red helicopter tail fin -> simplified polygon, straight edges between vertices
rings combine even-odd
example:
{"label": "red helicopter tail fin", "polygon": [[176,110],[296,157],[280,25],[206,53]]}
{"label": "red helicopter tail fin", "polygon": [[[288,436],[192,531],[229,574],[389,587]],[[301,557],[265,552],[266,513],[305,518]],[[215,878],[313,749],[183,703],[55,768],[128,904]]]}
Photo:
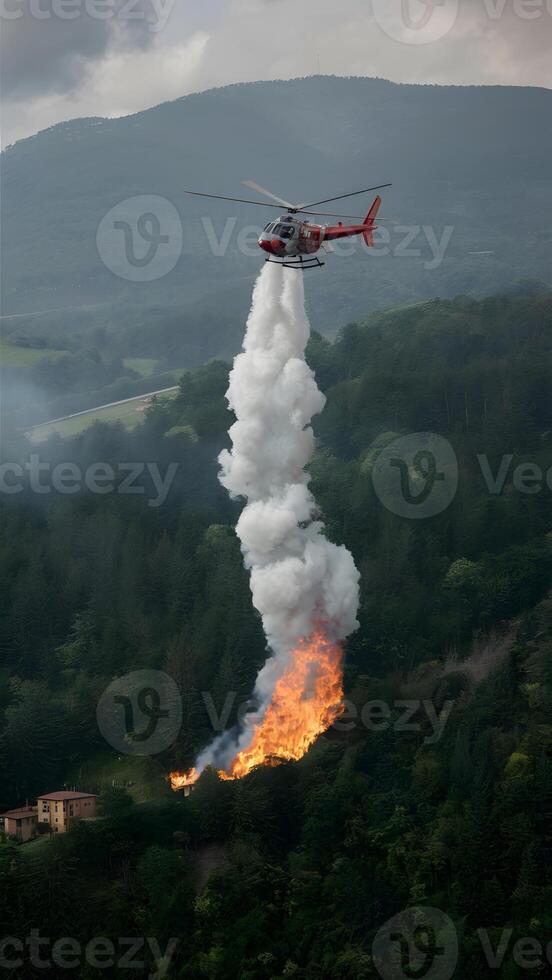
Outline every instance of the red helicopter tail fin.
{"label": "red helicopter tail fin", "polygon": [[375,199],[363,223],[366,227],[366,229],[363,233],[363,237],[365,242],[368,247],[373,247],[374,243],[373,238],[373,233],[375,226],[375,221],[382,202],[382,198],[378,195]]}

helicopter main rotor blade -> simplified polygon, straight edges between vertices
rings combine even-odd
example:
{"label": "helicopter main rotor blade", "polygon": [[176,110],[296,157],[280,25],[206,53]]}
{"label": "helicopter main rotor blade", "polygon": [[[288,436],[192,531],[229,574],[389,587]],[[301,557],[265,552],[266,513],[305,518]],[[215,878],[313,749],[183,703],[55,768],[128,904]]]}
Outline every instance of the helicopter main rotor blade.
{"label": "helicopter main rotor blade", "polygon": [[267,202],[223,196],[200,192],[197,192],[186,190],[185,193],[196,196],[233,202],[251,204],[266,207],[275,208],[276,204],[270,204]]}
{"label": "helicopter main rotor blade", "polygon": [[[360,223],[364,220],[357,215],[353,216],[335,212],[321,212],[304,209],[316,206],[314,205],[305,205],[305,208],[295,207],[280,199],[272,195],[278,203],[274,204],[263,201],[218,195],[208,193],[185,190],[184,192],[189,195],[237,203],[242,203],[271,208],[276,208],[281,211],[281,207],[285,207],[294,214],[304,214],[307,216],[322,216],[344,218]],[[381,222],[390,221],[398,223],[392,219],[387,219],[378,217],[376,220]],[[366,193],[365,191],[354,193]],[[352,195],[344,195],[347,197]]]}
{"label": "helicopter main rotor blade", "polygon": [[242,181],[243,186],[245,186],[271,199],[281,205],[291,210],[296,210],[296,206],[288,202],[264,188],[260,185],[253,181]]}
{"label": "helicopter main rotor blade", "polygon": [[[343,218],[354,221],[359,224],[363,224],[364,220],[363,218],[357,215],[356,216],[346,215],[339,213],[332,212],[304,211],[302,210],[296,213],[307,215],[318,216],[323,216]],[[394,219],[387,219],[378,217],[374,220],[377,222],[389,222],[397,224],[399,223]]]}
{"label": "helicopter main rotor blade", "polygon": [[300,214],[316,216],[323,216],[343,218],[354,221],[358,223],[362,223],[362,218],[357,215],[353,216],[340,213],[332,212],[322,212],[306,210],[301,210],[296,213]]}
{"label": "helicopter main rotor blade", "polygon": [[296,209],[302,211],[306,208],[315,207],[323,204],[356,196],[388,187],[393,185],[390,183],[368,188],[363,190],[342,195],[328,199],[322,200],[308,204],[298,205]]}

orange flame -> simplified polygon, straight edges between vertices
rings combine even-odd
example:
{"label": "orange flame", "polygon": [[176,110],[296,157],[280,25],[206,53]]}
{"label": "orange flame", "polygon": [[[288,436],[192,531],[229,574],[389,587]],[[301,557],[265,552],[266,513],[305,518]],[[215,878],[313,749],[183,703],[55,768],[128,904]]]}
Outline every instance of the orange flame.
{"label": "orange flame", "polygon": [[[276,684],[270,704],[255,731],[250,745],[236,755],[228,771],[219,771],[220,778],[226,780],[241,779],[260,765],[276,765],[289,760],[298,760],[303,757],[319,735],[326,731],[343,712],[342,650],[340,646],[331,642],[322,631],[318,631],[308,640],[303,640],[292,653],[288,667]],[[200,775],[193,769],[186,773],[170,773],[171,789],[176,790],[193,785]]]}
{"label": "orange flame", "polygon": [[194,767],[186,773],[174,772],[169,773],[169,779],[172,790],[176,792],[187,788],[194,785],[200,774]]}

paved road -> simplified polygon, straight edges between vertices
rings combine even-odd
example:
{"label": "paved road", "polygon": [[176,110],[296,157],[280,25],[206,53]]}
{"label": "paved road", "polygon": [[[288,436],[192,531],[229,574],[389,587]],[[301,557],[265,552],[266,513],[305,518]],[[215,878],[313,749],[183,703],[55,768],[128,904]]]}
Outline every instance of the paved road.
{"label": "paved road", "polygon": [[89,414],[135,401],[139,401],[178,390],[179,386],[175,385],[167,388],[144,394],[135,396],[99,406],[97,406],[62,417],[40,423],[32,427],[32,431],[39,429],[45,426],[58,423]]}

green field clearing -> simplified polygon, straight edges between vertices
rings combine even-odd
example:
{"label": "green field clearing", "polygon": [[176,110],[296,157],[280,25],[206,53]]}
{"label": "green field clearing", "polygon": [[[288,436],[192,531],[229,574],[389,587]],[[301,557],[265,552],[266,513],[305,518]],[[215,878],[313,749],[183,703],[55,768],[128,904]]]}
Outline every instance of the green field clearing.
{"label": "green field clearing", "polygon": [[[121,421],[128,429],[133,428],[143,421],[145,411],[152,401],[151,395],[137,397],[119,404],[99,408],[55,422],[42,423],[29,431],[30,438],[33,443],[39,443],[49,438],[54,432],[64,437],[74,436],[84,431],[97,421],[108,422]],[[178,388],[155,397],[166,398],[173,398],[178,394]]]}
{"label": "green field clearing", "polygon": [[124,358],[123,362],[125,367],[138,373],[143,377],[148,377],[155,373],[156,367],[158,362],[156,359],[148,358]]}
{"label": "green field clearing", "polygon": [[166,773],[155,759],[148,757],[118,756],[115,752],[108,756],[103,755],[87,761],[70,773],[68,777],[68,784],[78,786],[82,791],[100,794],[113,786],[126,789],[135,803],[142,804],[172,798],[173,794],[166,779]]}
{"label": "green field clearing", "polygon": [[0,342],[0,366],[7,367],[24,367],[31,366],[44,358],[57,356],[65,352],[44,348],[29,348]]}

